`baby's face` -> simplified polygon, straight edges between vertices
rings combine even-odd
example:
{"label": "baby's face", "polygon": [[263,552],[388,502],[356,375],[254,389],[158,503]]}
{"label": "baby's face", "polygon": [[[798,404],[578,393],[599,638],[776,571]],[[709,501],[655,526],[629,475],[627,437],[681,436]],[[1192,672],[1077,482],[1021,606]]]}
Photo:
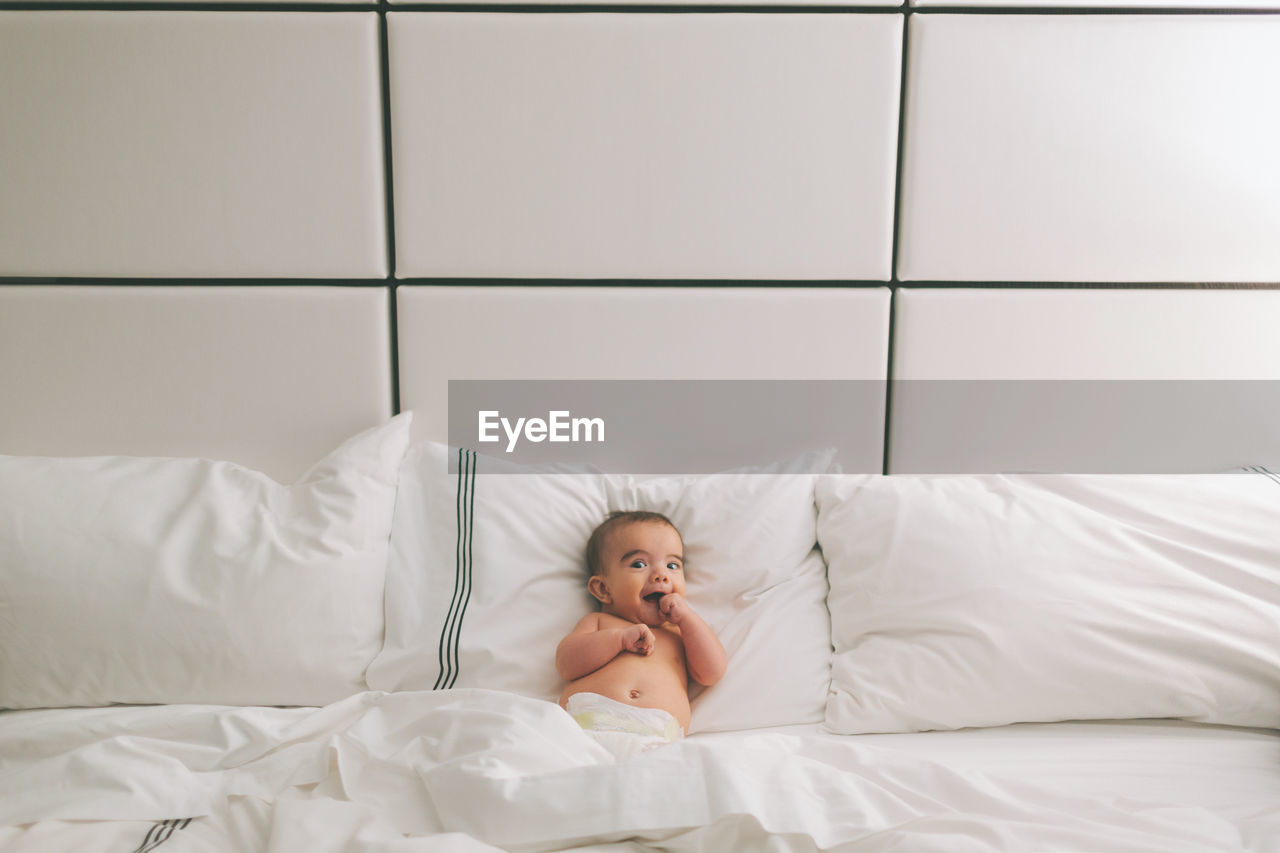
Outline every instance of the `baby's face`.
{"label": "baby's face", "polygon": [[652,627],[660,626],[666,621],[658,609],[658,601],[665,595],[672,593],[684,595],[683,546],[678,532],[663,522],[650,521],[632,523],[613,530],[606,536],[602,553],[603,574],[592,579],[589,589],[602,603],[603,611],[634,622],[642,622]]}

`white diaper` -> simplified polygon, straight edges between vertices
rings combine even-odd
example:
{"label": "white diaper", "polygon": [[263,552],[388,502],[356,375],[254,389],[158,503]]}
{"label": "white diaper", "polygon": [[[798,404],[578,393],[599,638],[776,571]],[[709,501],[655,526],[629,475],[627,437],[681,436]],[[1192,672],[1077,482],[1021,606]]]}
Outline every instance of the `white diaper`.
{"label": "white diaper", "polygon": [[566,704],[566,710],[587,734],[603,746],[619,760],[681,738],[684,734],[676,719],[665,710],[632,706],[595,693],[581,692],[570,696]]}

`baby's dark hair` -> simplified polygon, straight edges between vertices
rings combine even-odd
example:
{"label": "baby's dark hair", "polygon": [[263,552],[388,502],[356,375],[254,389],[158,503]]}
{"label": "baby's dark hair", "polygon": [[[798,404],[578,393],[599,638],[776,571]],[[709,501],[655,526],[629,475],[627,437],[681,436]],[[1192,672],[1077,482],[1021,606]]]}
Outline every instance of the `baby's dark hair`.
{"label": "baby's dark hair", "polygon": [[663,514],[655,512],[639,510],[623,511],[612,511],[606,518],[591,534],[586,547],[586,560],[589,574],[595,576],[603,573],[602,552],[606,536],[615,528],[631,523],[654,522],[663,523],[680,535],[678,528]]}

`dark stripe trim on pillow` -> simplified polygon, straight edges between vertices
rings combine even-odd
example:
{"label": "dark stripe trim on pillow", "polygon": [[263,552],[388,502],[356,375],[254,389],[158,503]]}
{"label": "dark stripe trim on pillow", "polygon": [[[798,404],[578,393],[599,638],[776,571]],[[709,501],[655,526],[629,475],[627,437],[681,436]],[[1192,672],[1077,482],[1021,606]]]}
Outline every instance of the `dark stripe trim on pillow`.
{"label": "dark stripe trim on pillow", "polygon": [[1252,466],[1249,470],[1262,474],[1270,479],[1280,485],[1280,475],[1278,475],[1274,472],[1269,471],[1269,469],[1264,466]]}
{"label": "dark stripe trim on pillow", "polygon": [[166,820],[155,823],[148,832],[143,841],[132,853],[148,853],[167,841],[174,831],[184,829],[190,824],[192,818]]}
{"label": "dark stripe trim on pillow", "polygon": [[455,586],[441,635],[438,649],[439,675],[432,689],[449,689],[455,685],[459,671],[458,648],[462,621],[471,592],[471,550],[474,504],[476,453],[459,448],[456,506]]}
{"label": "dark stripe trim on pillow", "polygon": [[457,678],[460,667],[458,661],[458,651],[461,627],[471,595],[473,566],[472,547],[474,535],[474,520],[475,473],[478,460],[475,453],[471,451],[469,486],[468,491],[468,504],[466,508],[466,526],[464,592],[461,602],[461,608],[456,627],[457,635],[454,640],[454,675],[448,686],[452,687]]}

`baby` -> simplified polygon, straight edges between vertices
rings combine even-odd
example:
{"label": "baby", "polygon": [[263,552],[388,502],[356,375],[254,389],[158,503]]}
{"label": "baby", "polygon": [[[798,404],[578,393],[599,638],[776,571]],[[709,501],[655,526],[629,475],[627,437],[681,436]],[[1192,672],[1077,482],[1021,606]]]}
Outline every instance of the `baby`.
{"label": "baby", "polygon": [[555,663],[560,676],[569,683],[559,701],[581,726],[619,758],[682,737],[689,724],[688,678],[708,687],[723,677],[727,656],[717,637],[686,601],[682,536],[664,515],[649,511],[614,512],[592,533],[587,546],[588,590],[601,604],[601,611],[587,614],[558,646]]}

